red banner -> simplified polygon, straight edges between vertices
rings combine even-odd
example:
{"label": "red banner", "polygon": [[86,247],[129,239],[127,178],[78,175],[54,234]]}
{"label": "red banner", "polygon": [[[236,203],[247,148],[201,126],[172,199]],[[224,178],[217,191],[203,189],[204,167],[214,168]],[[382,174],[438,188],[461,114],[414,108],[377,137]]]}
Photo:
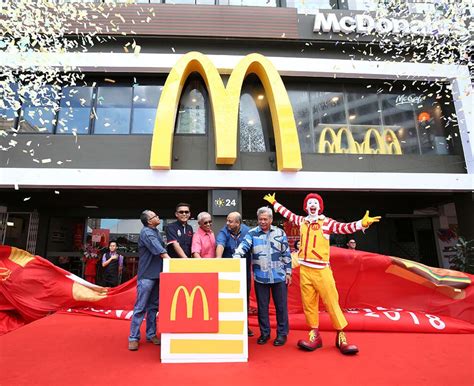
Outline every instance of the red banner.
{"label": "red banner", "polygon": [[[351,330],[432,332],[439,333],[474,333],[474,287],[472,283],[473,276],[459,272],[429,267],[407,260],[359,251],[353,251],[331,247],[331,263],[340,297],[340,301]],[[114,288],[107,289],[87,282],[39,257],[15,248],[0,245],[0,335],[54,312],[61,310],[72,313],[85,313],[117,319],[130,319],[136,296],[136,278]],[[289,287],[288,298],[291,329],[307,329],[301,304],[298,269],[294,269],[293,284]],[[321,304],[321,329],[332,329],[328,316]],[[253,292],[250,306],[256,306]],[[250,323],[255,324],[257,320],[251,319]],[[177,309],[178,313],[187,311]],[[275,314],[272,307],[269,312]]]}

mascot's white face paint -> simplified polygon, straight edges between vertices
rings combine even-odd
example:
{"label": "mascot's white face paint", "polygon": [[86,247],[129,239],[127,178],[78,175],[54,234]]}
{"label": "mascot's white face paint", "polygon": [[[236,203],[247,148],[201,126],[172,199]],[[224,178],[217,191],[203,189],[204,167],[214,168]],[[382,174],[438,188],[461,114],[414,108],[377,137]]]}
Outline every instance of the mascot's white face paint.
{"label": "mascot's white face paint", "polygon": [[319,201],[317,199],[313,198],[312,198],[307,201],[307,203],[306,210],[310,218],[315,218],[318,216],[320,209]]}

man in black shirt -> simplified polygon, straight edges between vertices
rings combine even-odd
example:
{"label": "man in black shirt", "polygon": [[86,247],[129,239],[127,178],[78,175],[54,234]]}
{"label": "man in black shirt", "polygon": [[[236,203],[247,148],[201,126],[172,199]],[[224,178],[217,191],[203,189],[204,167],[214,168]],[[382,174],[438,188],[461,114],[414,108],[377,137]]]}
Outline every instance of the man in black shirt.
{"label": "man in black shirt", "polygon": [[193,233],[193,229],[188,223],[191,214],[190,209],[190,205],[186,203],[180,203],[176,206],[175,217],[178,218],[176,222],[169,224],[166,230],[167,244],[167,251],[171,258],[187,258],[191,257],[191,249]]}

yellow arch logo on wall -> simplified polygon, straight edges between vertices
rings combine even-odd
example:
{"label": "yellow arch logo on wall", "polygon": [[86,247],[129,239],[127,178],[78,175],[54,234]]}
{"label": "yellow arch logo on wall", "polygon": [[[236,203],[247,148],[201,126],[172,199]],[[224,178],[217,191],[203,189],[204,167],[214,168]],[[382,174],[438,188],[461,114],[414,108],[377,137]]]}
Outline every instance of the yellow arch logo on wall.
{"label": "yellow arch logo on wall", "polygon": [[[329,127],[325,127],[320,134],[318,152],[323,153],[354,154],[385,154],[402,155],[401,147],[397,137],[393,130],[389,129],[385,129],[382,134],[377,130],[372,128],[367,130],[361,144],[355,141],[351,132],[351,131],[344,127],[339,128],[336,133],[334,129]],[[342,147],[342,141],[344,135],[346,137],[347,147]],[[374,138],[376,145],[375,149],[371,147],[371,138]],[[330,139],[326,139],[328,135]]]}
{"label": "yellow arch logo on wall", "polygon": [[237,65],[231,74],[226,88],[215,65],[204,55],[198,52],[190,52],[183,56],[172,69],[163,88],[157,111],[152,141],[150,164],[151,169],[171,169],[173,138],[176,116],[183,87],[190,74],[194,72],[199,73],[204,80],[209,94],[211,107],[214,119],[216,164],[233,165],[237,159],[238,127],[238,118],[241,90],[245,77],[250,74],[255,74],[260,80],[264,88],[270,108],[272,119],[276,148],[277,167],[279,171],[299,171],[302,167],[301,153],[298,136],[292,108],[286,89],[278,72],[271,62],[260,54],[250,54],[243,58]]}

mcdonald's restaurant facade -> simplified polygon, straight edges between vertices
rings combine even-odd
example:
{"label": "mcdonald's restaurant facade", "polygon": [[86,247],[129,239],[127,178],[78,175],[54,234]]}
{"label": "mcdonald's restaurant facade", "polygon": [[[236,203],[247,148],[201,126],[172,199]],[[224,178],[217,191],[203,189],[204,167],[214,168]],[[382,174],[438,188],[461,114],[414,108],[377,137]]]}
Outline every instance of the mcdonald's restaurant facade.
{"label": "mcdonald's restaurant facade", "polygon": [[[318,192],[324,197],[326,215],[344,221],[359,219],[367,209],[383,218],[380,224],[355,237],[360,249],[405,257],[434,266],[447,266],[456,234],[473,239],[474,144],[472,87],[467,67],[395,60],[367,38],[316,30],[315,15],[299,13],[297,9],[281,7],[245,7],[153,4],[160,23],[137,23],[138,5],[129,5],[121,30],[133,35],[134,44],[142,47],[139,55],[123,51],[130,39],[119,34],[87,51],[40,58],[51,66],[72,65],[84,73],[84,83],[62,88],[58,109],[48,108],[48,100],[39,106],[24,101],[17,117],[12,111],[2,111],[1,129],[15,132],[15,147],[0,154],[0,235],[2,242],[27,249],[58,263],[68,261],[68,269],[80,271],[73,263],[88,235],[105,228],[109,238],[118,239],[131,256],[135,256],[139,213],[147,208],[157,211],[163,220],[161,227],[174,220],[174,206],[179,202],[190,202],[194,218],[201,210],[212,213],[214,233],[224,226],[227,212],[240,210],[246,223],[253,225],[264,194],[276,191],[278,200],[297,213],[302,213],[302,201],[307,192]],[[26,59],[2,54],[0,62],[21,68]],[[4,136],[2,146],[7,148],[12,136]],[[347,240],[334,238],[333,244],[343,246]],[[336,17],[353,14],[340,9]],[[282,225],[282,219],[275,215],[275,222]]]}

